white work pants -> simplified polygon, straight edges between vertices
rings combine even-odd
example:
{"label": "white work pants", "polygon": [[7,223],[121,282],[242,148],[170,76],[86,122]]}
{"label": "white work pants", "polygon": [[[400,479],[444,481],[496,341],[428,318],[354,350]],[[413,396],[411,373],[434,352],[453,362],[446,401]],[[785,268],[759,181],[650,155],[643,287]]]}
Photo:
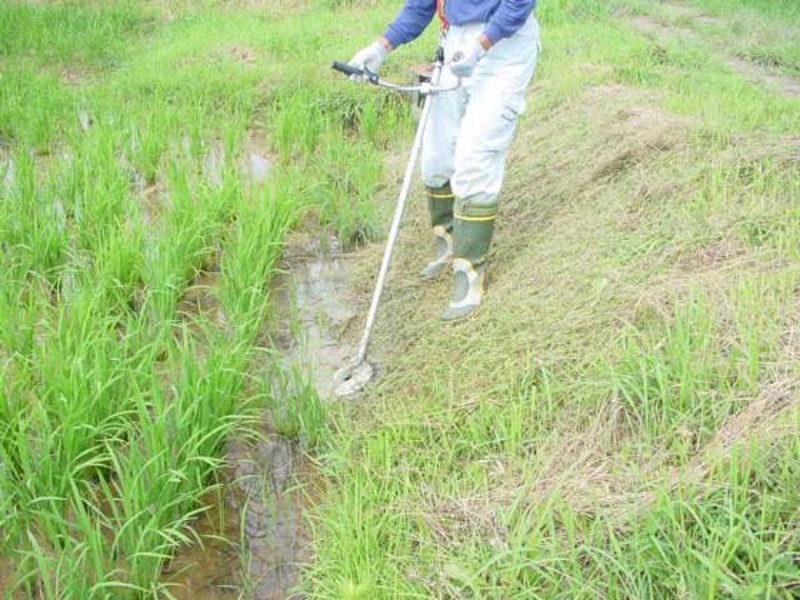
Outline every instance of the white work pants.
{"label": "white work pants", "polygon": [[[526,24],[511,37],[502,40],[492,47],[478,63],[471,77],[464,79],[462,87],[456,91],[435,96],[432,100],[430,119],[424,136],[422,155],[422,179],[427,186],[435,188],[450,182],[457,200],[456,211],[486,215],[496,212],[497,198],[503,181],[505,157],[516,127],[517,117],[524,111],[526,90],[535,70],[539,49],[539,24],[532,14]],[[485,24],[477,23],[464,26],[450,26],[444,39],[445,65],[460,44],[476,37],[484,30]],[[438,82],[443,86],[455,85],[456,79],[446,65]]]}

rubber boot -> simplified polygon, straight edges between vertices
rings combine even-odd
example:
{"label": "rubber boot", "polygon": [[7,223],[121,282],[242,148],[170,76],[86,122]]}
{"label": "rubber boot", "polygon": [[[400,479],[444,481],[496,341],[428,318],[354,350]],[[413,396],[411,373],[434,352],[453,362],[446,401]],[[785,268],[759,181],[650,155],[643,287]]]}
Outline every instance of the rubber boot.
{"label": "rubber boot", "polygon": [[484,215],[470,216],[456,215],[454,223],[454,242],[453,281],[450,302],[440,318],[444,321],[453,321],[461,319],[473,313],[480,305],[488,287],[486,264],[494,227],[496,212],[495,207],[487,207],[488,211]]}
{"label": "rubber boot", "polygon": [[420,276],[426,279],[432,278],[443,272],[450,262],[453,254],[453,236],[452,238],[454,197],[449,182],[443,186],[436,188],[428,187],[427,192],[429,213],[435,242],[435,252],[433,260],[420,271]]}

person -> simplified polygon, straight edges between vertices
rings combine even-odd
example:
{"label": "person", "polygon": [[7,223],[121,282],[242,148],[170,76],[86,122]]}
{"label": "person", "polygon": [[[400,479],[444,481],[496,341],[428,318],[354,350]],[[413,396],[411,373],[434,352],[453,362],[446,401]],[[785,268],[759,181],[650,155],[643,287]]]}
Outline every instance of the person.
{"label": "person", "polygon": [[452,262],[453,281],[450,301],[441,318],[445,321],[461,319],[477,310],[486,292],[487,282],[486,264],[498,209],[498,196],[503,180],[505,159],[519,116],[524,111],[526,91],[535,70],[539,51],[539,26],[534,14],[536,0],[406,0],[404,5],[382,36],[355,54],[349,65],[376,73],[392,50],[417,38],[438,13],[442,27],[441,41],[446,68],[442,70],[439,85],[449,87],[462,80],[458,90],[433,96],[429,123],[423,138],[421,177],[426,187],[430,219],[435,243],[435,257],[420,273],[423,278],[434,278]]}

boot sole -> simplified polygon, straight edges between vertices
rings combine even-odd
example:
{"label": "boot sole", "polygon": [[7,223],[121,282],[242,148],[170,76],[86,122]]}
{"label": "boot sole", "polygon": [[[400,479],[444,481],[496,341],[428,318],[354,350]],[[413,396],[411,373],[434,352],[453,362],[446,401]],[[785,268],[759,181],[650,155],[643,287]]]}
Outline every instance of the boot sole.
{"label": "boot sole", "polygon": [[440,275],[446,270],[450,263],[449,262],[442,263],[439,267],[434,270],[433,269],[429,271],[427,267],[419,272],[419,276],[424,280],[431,280],[436,278]]}
{"label": "boot sole", "polygon": [[450,317],[446,317],[446,312],[440,316],[440,320],[444,323],[455,323],[464,321],[475,315],[478,313],[481,305],[479,304],[467,312]]}
{"label": "boot sole", "polygon": [[482,300],[480,304],[476,304],[474,308],[467,312],[447,319],[445,316],[446,310],[440,317],[440,321],[447,323],[455,323],[464,321],[475,315],[479,312],[480,308],[483,304],[483,301],[488,294],[489,286],[488,272],[484,277]]}

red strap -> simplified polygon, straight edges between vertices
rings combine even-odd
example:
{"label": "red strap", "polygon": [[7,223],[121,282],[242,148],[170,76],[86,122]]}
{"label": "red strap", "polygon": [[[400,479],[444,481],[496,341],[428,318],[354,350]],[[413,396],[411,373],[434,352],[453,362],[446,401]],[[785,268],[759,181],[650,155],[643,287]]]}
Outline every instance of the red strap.
{"label": "red strap", "polygon": [[436,10],[440,21],[441,27],[443,31],[447,29],[449,25],[444,12],[444,5],[446,0],[436,0]]}

